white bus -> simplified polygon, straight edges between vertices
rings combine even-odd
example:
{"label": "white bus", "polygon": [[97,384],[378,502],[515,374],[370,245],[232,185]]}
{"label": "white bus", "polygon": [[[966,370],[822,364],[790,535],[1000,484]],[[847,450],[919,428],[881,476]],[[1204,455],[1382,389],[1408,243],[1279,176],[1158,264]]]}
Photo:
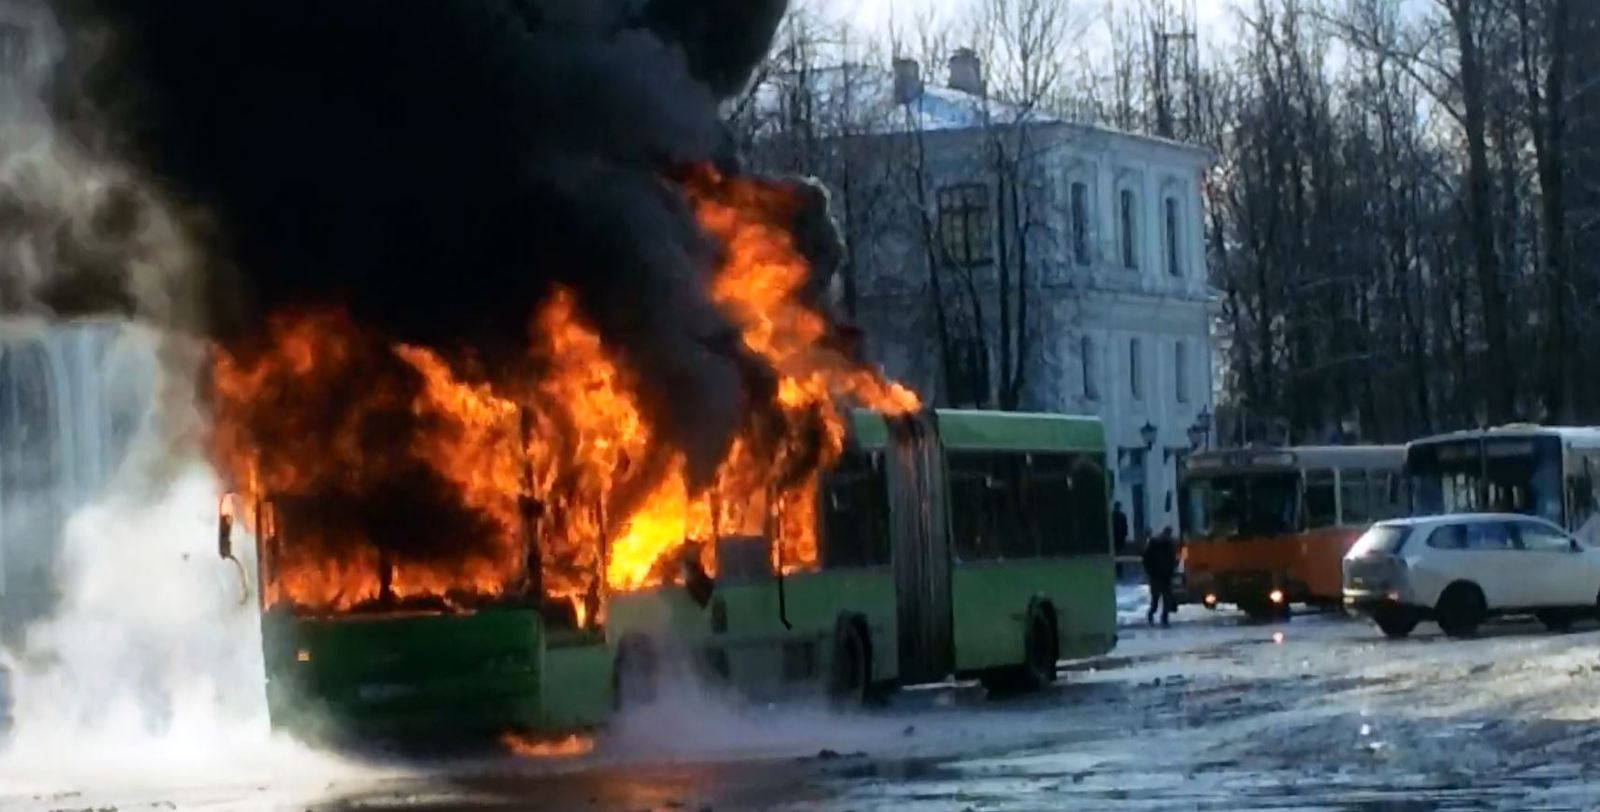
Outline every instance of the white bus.
{"label": "white bus", "polygon": [[1518,424],[1486,429],[1463,431],[1415,440],[1406,446],[1405,471],[1410,487],[1413,515],[1433,515],[1478,512],[1499,512],[1538,516],[1560,525],[1590,544],[1600,545],[1600,516],[1596,510],[1600,477],[1600,427],[1552,427]]}

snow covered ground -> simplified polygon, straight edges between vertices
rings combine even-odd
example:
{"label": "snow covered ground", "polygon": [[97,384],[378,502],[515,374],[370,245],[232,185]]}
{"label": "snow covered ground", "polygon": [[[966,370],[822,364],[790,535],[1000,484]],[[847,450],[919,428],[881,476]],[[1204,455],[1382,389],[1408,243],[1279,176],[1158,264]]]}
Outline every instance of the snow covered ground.
{"label": "snow covered ground", "polygon": [[1060,687],[1030,698],[994,702],[972,685],[901,692],[887,709],[846,714],[797,706],[729,707],[713,697],[685,695],[671,711],[624,721],[601,739],[593,755],[562,761],[491,759],[385,769],[380,778],[333,780],[311,795],[271,785],[116,794],[78,786],[65,793],[9,794],[0,786],[0,808],[48,810],[114,806],[120,810],[203,807],[214,809],[715,809],[856,810],[860,812],[1074,809],[1097,810],[1600,810],[1600,627],[1590,624],[1571,634],[1549,634],[1534,623],[1489,626],[1478,640],[1450,640],[1426,624],[1409,641],[1387,641],[1365,622],[1326,615],[1299,615],[1285,623],[1256,625],[1231,612],[1185,606],[1168,629],[1146,627],[1142,587],[1118,593],[1120,646],[1109,656],[1066,666]]}

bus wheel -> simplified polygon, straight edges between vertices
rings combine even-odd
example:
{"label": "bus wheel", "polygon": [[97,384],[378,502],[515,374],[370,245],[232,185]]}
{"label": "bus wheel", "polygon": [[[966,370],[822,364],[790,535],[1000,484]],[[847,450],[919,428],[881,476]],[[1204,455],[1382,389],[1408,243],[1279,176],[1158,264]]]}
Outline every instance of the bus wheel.
{"label": "bus wheel", "polygon": [[1024,630],[1023,662],[1015,665],[993,668],[979,675],[980,682],[991,696],[1001,697],[1038,691],[1056,679],[1059,645],[1053,612],[1043,605],[1035,604],[1029,608],[1027,625]]}
{"label": "bus wheel", "polygon": [[1034,604],[1029,613],[1029,621],[1025,635],[1025,661],[1023,665],[1023,687],[1028,690],[1039,690],[1057,679],[1057,662],[1059,658],[1059,642],[1053,609],[1044,604]]}
{"label": "bus wheel", "polygon": [[613,672],[613,699],[617,710],[629,709],[654,702],[656,696],[656,686],[659,669],[659,660],[654,645],[648,638],[637,635],[629,635],[620,642],[615,656]]}
{"label": "bus wheel", "polygon": [[1468,637],[1474,634],[1487,613],[1484,597],[1477,586],[1463,582],[1458,582],[1448,587],[1440,598],[1436,611],[1439,625],[1446,635],[1453,637]]}
{"label": "bus wheel", "polygon": [[871,653],[864,622],[858,616],[844,615],[837,621],[834,634],[833,649],[828,686],[828,696],[835,704],[856,706],[866,704],[870,698],[871,676]]}

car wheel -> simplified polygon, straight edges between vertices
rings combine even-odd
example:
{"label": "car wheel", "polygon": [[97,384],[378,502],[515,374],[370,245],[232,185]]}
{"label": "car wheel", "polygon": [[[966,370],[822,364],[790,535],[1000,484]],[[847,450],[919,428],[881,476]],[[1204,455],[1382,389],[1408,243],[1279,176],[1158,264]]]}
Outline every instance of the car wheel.
{"label": "car wheel", "polygon": [[1535,613],[1535,617],[1550,631],[1560,633],[1571,631],[1574,619],[1571,613],[1563,610],[1544,610]]}
{"label": "car wheel", "polygon": [[1408,636],[1418,624],[1418,619],[1414,613],[1402,610],[1388,610],[1378,613],[1374,618],[1375,623],[1386,637],[1393,639],[1402,639]]}
{"label": "car wheel", "polygon": [[1475,633],[1487,614],[1486,603],[1480,589],[1472,584],[1458,583],[1447,588],[1441,597],[1436,610],[1439,624],[1446,635],[1454,637],[1469,637]]}

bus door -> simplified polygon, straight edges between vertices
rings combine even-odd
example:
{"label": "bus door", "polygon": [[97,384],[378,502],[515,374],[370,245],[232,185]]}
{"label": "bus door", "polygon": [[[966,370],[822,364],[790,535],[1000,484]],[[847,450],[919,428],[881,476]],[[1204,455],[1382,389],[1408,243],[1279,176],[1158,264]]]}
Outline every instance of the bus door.
{"label": "bus door", "polygon": [[928,414],[889,419],[892,461],[889,471],[892,559],[896,591],[899,670],[903,683],[920,683],[941,680],[953,673],[953,660],[950,555],[944,470],[933,416]]}

